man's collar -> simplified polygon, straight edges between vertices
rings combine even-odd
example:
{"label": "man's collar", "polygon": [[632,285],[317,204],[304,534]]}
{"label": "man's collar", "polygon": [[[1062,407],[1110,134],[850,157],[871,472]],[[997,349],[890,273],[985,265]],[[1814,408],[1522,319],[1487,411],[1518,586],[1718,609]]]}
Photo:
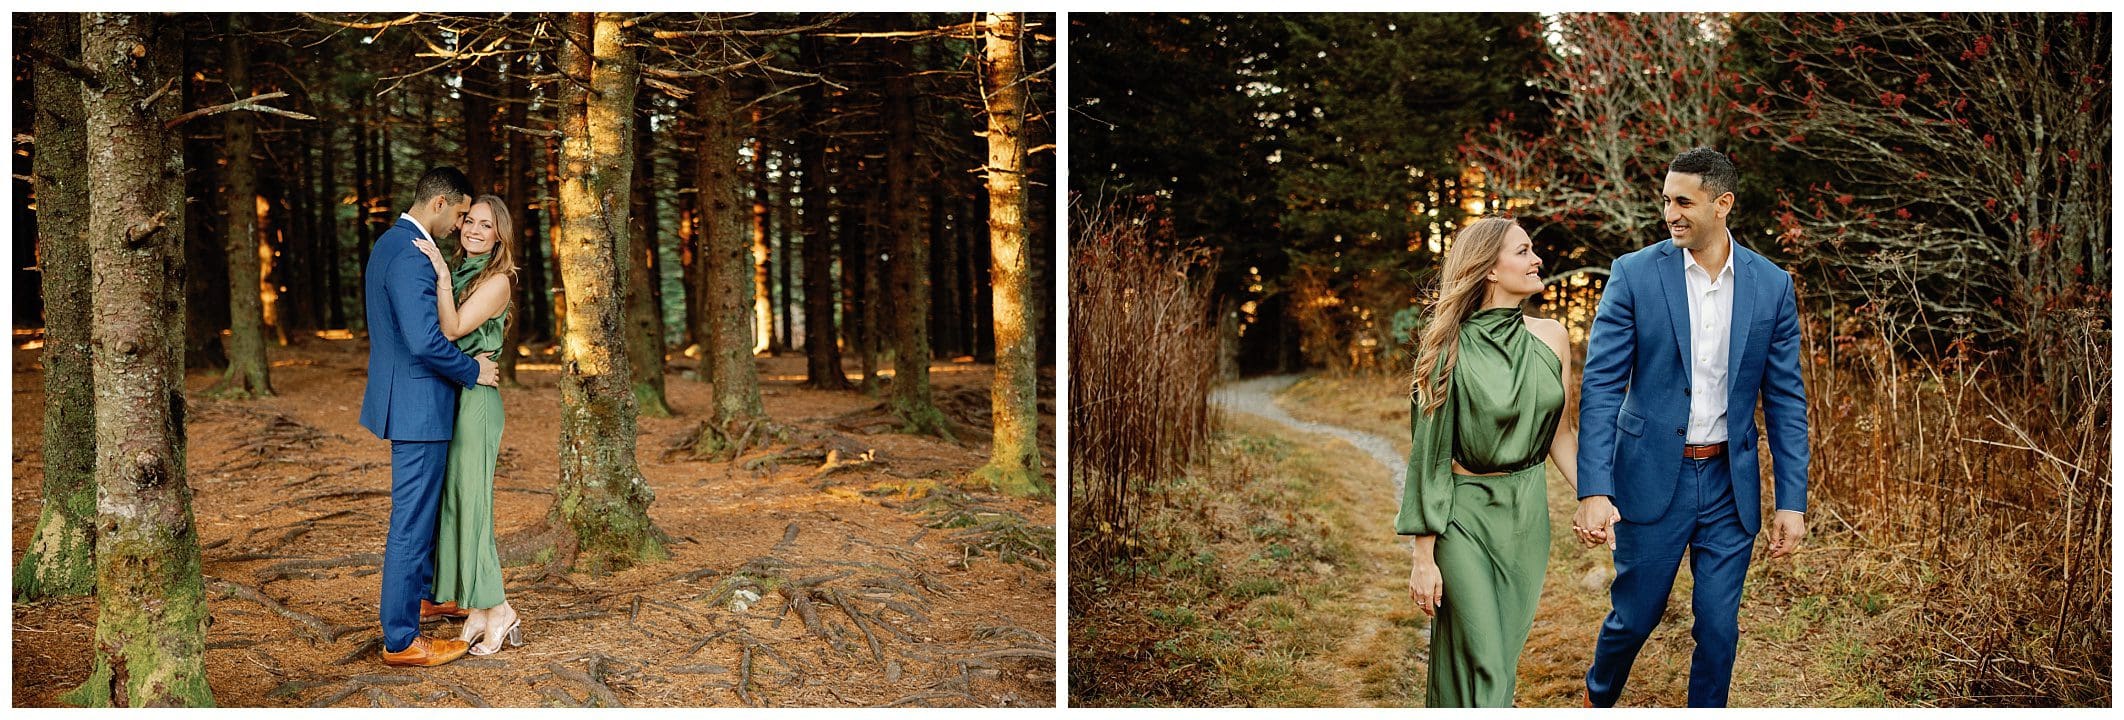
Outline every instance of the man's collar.
{"label": "man's collar", "polygon": [[[1734,240],[1729,227],[1727,231],[1729,246],[1724,265],[1719,272],[1713,273],[1705,269],[1706,274],[1715,278],[1734,271],[1735,261],[1738,247]],[[1704,268],[1697,261],[1692,250],[1683,249],[1685,268]]]}
{"label": "man's collar", "polygon": [[408,213],[402,212],[401,218],[412,222],[420,233],[423,239],[429,240],[431,242],[435,242],[432,235],[419,220]]}

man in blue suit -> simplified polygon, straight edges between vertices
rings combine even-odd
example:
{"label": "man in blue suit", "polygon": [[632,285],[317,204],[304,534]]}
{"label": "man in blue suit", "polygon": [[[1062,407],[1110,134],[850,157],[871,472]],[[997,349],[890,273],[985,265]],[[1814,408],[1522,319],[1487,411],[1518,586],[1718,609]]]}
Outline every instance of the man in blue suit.
{"label": "man in blue suit", "polygon": [[476,384],[496,386],[497,366],[487,355],[468,357],[441,333],[437,312],[438,284],[451,282],[449,277],[439,277],[429,260],[412,244],[417,239],[435,240],[456,230],[471,204],[473,186],[462,172],[447,166],[428,170],[417,183],[414,206],[374,243],[365,271],[365,305],[370,344],[368,375],[360,418],[361,425],[392,444],[392,509],[383,566],[379,613],[384,632],[382,658],[387,665],[434,667],[462,656],[468,645],[460,640],[427,638],[420,633],[421,602],[427,593],[433,573],[433,556],[448,445],[453,434],[459,389]]}
{"label": "man in blue suit", "polygon": [[1612,609],[1601,628],[1587,682],[1586,705],[1608,707],[1617,701],[1637,653],[1658,624],[1685,551],[1693,578],[1694,642],[1687,704],[1694,707],[1725,707],[1738,641],[1737,617],[1743,582],[1762,517],[1756,408],[1760,399],[1775,479],[1770,558],[1785,557],[1802,539],[1809,458],[1805,392],[1800,371],[1800,335],[1792,276],[1733,240],[1725,222],[1734,205],[1739,175],[1727,156],[1708,148],[1694,148],[1673,159],[1662,192],[1671,239],[1620,257],[1612,264],[1587,347],[1581,393],[1578,495],[1574,531],[1587,545],[1612,542],[1616,576],[1611,588]]}

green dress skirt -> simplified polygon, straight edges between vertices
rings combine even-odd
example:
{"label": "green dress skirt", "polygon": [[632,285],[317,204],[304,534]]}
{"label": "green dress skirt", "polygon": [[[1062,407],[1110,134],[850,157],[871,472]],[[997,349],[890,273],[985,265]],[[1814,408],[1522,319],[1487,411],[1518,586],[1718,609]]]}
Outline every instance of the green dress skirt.
{"label": "green dress skirt", "polygon": [[[503,582],[495,537],[493,507],[495,470],[504,423],[503,405],[498,390],[481,384],[460,390],[455,429],[447,454],[445,483],[439,510],[433,595],[435,602],[455,602],[466,608],[491,608],[504,602]],[[507,308],[456,342],[466,354],[499,353],[503,342],[503,329]],[[472,281],[491,255],[469,257],[453,274],[454,295],[462,302]]]}
{"label": "green dress skirt", "polygon": [[[1560,417],[1565,392],[1559,379],[1561,360],[1525,327],[1522,313],[1514,307],[1479,311],[1461,326],[1457,360],[1449,380],[1447,400],[1437,413],[1424,413],[1421,402],[1412,406],[1412,448],[1395,529],[1404,535],[1437,535],[1433,553],[1442,579],[1444,599],[1432,624],[1426,704],[1432,707],[1506,707],[1513,704],[1518,659],[1531,630],[1545,572],[1550,538],[1544,461]],[[1458,474],[1451,467],[1456,461],[1470,473],[1506,473],[1486,476]]]}

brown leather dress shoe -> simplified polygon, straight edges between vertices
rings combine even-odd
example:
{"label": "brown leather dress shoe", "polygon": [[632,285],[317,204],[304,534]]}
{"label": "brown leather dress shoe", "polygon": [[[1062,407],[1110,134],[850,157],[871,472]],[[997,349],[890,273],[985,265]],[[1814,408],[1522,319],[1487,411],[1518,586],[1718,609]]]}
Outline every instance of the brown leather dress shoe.
{"label": "brown leather dress shoe", "polygon": [[469,616],[469,610],[459,607],[454,601],[437,604],[424,599],[420,603],[420,621],[424,623],[438,620],[445,617],[456,618],[463,618]]}
{"label": "brown leather dress shoe", "polygon": [[380,655],[385,665],[396,666],[429,667],[442,665],[457,659],[465,654],[469,646],[466,642],[452,639],[433,639],[426,636],[419,636],[406,648],[398,652],[384,651]]}

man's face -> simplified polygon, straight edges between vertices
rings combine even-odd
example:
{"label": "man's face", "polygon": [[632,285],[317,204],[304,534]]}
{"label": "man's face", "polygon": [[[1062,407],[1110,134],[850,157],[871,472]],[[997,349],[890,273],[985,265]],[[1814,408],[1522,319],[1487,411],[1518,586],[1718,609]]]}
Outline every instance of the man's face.
{"label": "man's face", "polygon": [[1725,234],[1725,218],[1731,208],[1734,198],[1730,191],[1714,196],[1702,183],[1702,176],[1688,173],[1668,172],[1662,192],[1663,202],[1663,218],[1677,246],[1692,250],[1700,248]]}
{"label": "man's face", "polygon": [[430,200],[428,207],[429,217],[423,219],[423,223],[437,241],[447,238],[457,231],[472,204],[470,196],[462,196],[453,203],[448,194],[441,194]]}

